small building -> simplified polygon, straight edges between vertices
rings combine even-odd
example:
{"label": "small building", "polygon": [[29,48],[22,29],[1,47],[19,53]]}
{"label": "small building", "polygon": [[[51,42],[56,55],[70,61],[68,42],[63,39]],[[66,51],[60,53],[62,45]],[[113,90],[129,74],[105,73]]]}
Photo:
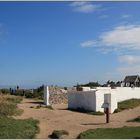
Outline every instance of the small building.
{"label": "small building", "polygon": [[138,75],[134,75],[130,76],[126,76],[123,82],[124,83],[124,87],[140,87],[140,76]]}

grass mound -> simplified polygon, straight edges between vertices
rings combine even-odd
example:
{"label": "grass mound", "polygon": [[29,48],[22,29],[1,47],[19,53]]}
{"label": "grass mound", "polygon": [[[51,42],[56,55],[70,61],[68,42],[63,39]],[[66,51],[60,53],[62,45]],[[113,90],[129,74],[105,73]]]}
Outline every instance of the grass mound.
{"label": "grass mound", "polygon": [[23,98],[22,97],[11,95],[13,96],[9,95],[3,95],[5,96],[2,96],[1,95],[0,100],[2,100],[10,102],[17,104],[21,102]]}
{"label": "grass mound", "polygon": [[78,137],[80,139],[129,139],[140,138],[140,127],[124,127],[120,128],[103,128],[91,129],[81,133],[80,134]]}
{"label": "grass mound", "polygon": [[138,116],[138,117],[131,120],[126,121],[128,122],[139,122],[140,124],[140,116]]}
{"label": "grass mound", "polygon": [[132,109],[140,105],[140,99],[128,99],[130,100],[126,100],[118,103],[118,109],[115,110],[114,113],[120,112],[120,111],[128,109]]}
{"label": "grass mound", "polygon": [[50,138],[57,139],[63,138],[61,137],[64,135],[69,135],[69,133],[65,130],[54,130],[50,136]]}
{"label": "grass mound", "polygon": [[30,119],[32,118],[28,119],[20,120],[21,119],[16,119],[5,117],[0,117],[0,139],[29,139],[34,138],[36,132],[37,133],[39,131],[38,124],[37,126],[38,122],[37,120]]}
{"label": "grass mound", "polygon": [[22,100],[22,98],[21,97],[17,97],[8,95],[4,96],[6,95],[2,96],[0,96],[0,116],[6,116],[19,115],[22,111],[21,110],[17,108],[17,104],[21,102]]}

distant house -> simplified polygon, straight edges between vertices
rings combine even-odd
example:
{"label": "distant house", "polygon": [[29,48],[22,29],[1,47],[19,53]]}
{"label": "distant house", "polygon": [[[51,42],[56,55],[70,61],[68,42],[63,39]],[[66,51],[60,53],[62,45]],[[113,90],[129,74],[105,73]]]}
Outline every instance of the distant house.
{"label": "distant house", "polygon": [[140,87],[140,76],[138,75],[134,75],[130,76],[126,76],[123,82],[124,83],[124,87]]}

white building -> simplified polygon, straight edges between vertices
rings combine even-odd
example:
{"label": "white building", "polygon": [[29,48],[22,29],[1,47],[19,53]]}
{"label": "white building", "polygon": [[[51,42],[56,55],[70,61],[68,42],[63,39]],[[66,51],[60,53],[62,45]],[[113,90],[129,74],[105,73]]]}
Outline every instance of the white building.
{"label": "white building", "polygon": [[116,89],[112,89],[109,87],[100,87],[95,90],[87,91],[80,91],[72,92],[68,94],[68,108],[74,109],[81,108],[91,111],[95,111],[95,112],[99,111],[104,112],[104,109],[102,108],[104,103],[109,103],[110,113],[113,113],[116,108],[117,110],[117,104],[118,102],[133,98],[140,98],[140,88],[134,87],[136,88],[126,87],[117,87]]}

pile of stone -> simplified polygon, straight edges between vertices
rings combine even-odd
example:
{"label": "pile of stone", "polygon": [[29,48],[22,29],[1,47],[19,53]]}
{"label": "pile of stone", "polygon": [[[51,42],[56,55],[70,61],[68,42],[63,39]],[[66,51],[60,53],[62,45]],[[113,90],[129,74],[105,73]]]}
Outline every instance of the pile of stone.
{"label": "pile of stone", "polygon": [[67,104],[68,102],[68,98],[67,93],[62,93],[60,94],[56,93],[58,94],[53,93],[55,94],[50,94],[49,103],[52,104]]}
{"label": "pile of stone", "polygon": [[50,95],[49,102],[51,104],[67,104],[68,102],[68,92],[70,92],[72,90],[76,90],[72,88],[68,88],[66,91],[64,88],[55,86],[49,86],[49,91]]}

